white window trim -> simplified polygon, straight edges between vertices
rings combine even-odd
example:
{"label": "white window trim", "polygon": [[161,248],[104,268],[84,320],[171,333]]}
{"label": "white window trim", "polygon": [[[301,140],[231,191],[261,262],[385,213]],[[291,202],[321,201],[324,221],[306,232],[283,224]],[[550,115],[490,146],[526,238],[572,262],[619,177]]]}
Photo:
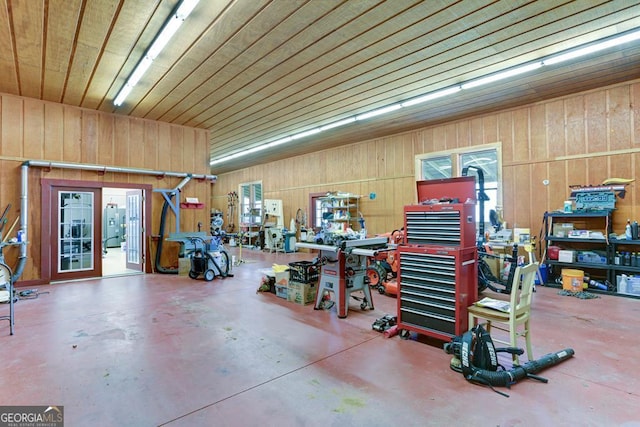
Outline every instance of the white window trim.
{"label": "white window trim", "polygon": [[[424,153],[416,155],[414,167],[416,181],[420,181],[424,180],[422,173],[422,161],[431,158],[448,156],[453,157],[452,166],[452,177],[460,177],[462,172],[459,161],[460,155],[475,152],[495,149],[497,153],[498,164],[497,173],[498,185],[496,206],[503,207],[502,184],[502,144],[499,140],[498,142],[478,145],[448,150],[444,150],[436,152]],[[415,201],[417,204],[417,192]]]}

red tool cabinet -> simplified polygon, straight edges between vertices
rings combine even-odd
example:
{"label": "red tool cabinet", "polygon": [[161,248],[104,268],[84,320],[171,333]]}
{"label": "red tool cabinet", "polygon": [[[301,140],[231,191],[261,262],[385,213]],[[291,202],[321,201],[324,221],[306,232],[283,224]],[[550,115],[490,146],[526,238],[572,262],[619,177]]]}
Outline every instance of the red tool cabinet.
{"label": "red tool cabinet", "polygon": [[475,247],[462,249],[454,247],[422,246],[402,246],[398,248],[399,264],[398,280],[399,290],[397,298],[398,328],[431,336],[438,339],[447,340],[468,330],[468,318],[467,307],[477,300],[477,253]]}
{"label": "red tool cabinet", "polygon": [[405,226],[404,241],[397,249],[399,264],[398,274],[397,323],[402,335],[406,335],[406,331],[412,331],[446,341],[468,330],[468,306],[478,300],[477,279],[476,193],[474,176],[446,179],[417,182],[418,204],[404,207]]}

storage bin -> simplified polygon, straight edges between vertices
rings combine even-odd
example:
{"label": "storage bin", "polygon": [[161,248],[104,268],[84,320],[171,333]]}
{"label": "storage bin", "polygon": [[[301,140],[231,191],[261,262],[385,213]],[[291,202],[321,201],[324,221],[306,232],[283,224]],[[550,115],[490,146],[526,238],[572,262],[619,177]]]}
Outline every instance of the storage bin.
{"label": "storage bin", "polygon": [[289,280],[298,282],[302,283],[306,283],[317,282],[319,275],[319,270],[318,266],[314,263],[309,261],[301,261],[289,263]]}
{"label": "storage bin", "polygon": [[627,295],[631,295],[640,296],[640,276],[635,276],[617,275],[617,289],[618,293]]}
{"label": "storage bin", "polygon": [[[546,264],[541,264],[540,263],[539,268],[540,275],[536,274],[534,285],[545,285],[548,277],[547,266]],[[540,283],[540,276],[542,279],[542,283]]]}
{"label": "storage bin", "polygon": [[584,273],[582,270],[570,269],[562,269],[562,279],[563,289],[566,290],[576,292],[582,291],[584,287]]}

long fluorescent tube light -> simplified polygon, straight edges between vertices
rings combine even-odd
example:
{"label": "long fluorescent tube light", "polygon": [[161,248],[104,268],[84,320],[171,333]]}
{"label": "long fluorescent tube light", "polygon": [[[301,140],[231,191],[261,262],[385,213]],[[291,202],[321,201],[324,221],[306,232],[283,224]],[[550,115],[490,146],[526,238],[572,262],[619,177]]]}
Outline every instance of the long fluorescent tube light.
{"label": "long fluorescent tube light", "polygon": [[548,58],[543,60],[544,65],[552,65],[596,52],[602,50],[640,39],[640,30],[616,37],[581,48],[576,49],[569,52]]}
{"label": "long fluorescent tube light", "polygon": [[221,163],[253,153],[261,151],[279,145],[290,142],[293,138],[289,136],[263,145],[253,147],[249,149],[234,153],[230,155],[214,160],[210,161],[210,165]]}
{"label": "long fluorescent tube light", "polygon": [[294,140],[357,121],[366,119],[403,108],[451,95],[462,90],[470,89],[532,71],[541,67],[555,64],[626,43],[640,39],[640,29],[595,43],[588,46],[568,51],[557,55],[514,67],[450,87],[425,94],[411,99],[357,115],[290,136],[285,137],[272,142],[210,161],[210,165],[217,164]]}
{"label": "long fluorescent tube light", "polygon": [[543,65],[541,61],[537,61],[537,62],[513,68],[500,72],[478,79],[462,84],[461,87],[463,90],[472,88],[486,84],[498,81],[531,71],[541,67]]}
{"label": "long fluorescent tube light", "polygon": [[113,102],[115,106],[120,106],[151,65],[153,61],[161,52],[200,0],[183,0],[177,8],[175,12],[157,35],[145,54],[120,90]]}
{"label": "long fluorescent tube light", "polygon": [[387,113],[402,108],[402,105],[398,103],[399,104],[395,104],[378,109],[361,114],[356,116],[355,119],[358,120],[362,120]]}
{"label": "long fluorescent tube light", "polygon": [[316,128],[296,134],[290,137],[293,139],[298,139],[303,138],[307,136],[321,132],[321,129],[320,128]]}
{"label": "long fluorescent tube light", "polygon": [[356,117],[349,117],[349,118],[331,123],[320,127],[320,130],[323,131],[331,129],[338,127],[355,122],[356,121]]}
{"label": "long fluorescent tube light", "polygon": [[406,107],[411,106],[432,100],[453,94],[461,90],[461,87],[458,85],[445,89],[433,92],[426,95],[411,99],[407,101],[401,103],[402,107]]}

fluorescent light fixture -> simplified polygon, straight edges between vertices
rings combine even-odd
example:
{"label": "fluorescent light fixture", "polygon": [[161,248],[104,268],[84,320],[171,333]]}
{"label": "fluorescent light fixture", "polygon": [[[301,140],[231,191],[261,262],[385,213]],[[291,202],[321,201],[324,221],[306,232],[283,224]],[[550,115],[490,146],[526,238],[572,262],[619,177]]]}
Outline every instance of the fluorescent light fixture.
{"label": "fluorescent light fixture", "polygon": [[597,43],[562,54],[544,60],[544,65],[552,65],[596,52],[602,50],[640,39],[640,30],[632,32]]}
{"label": "fluorescent light fixture", "polygon": [[429,93],[429,94],[415,98],[409,100],[401,103],[402,107],[406,107],[422,103],[439,98],[450,95],[457,92],[461,90],[461,87],[458,85],[449,88]]}
{"label": "fluorescent light fixture", "polygon": [[255,147],[253,148],[253,152],[258,151],[260,151],[267,148],[271,148],[291,141],[293,138],[289,136],[282,138],[264,145]]}
{"label": "fluorescent light fixture", "polygon": [[176,16],[180,19],[184,20],[188,17],[195,7],[198,4],[199,0],[183,0],[176,12]]}
{"label": "fluorescent light fixture", "polygon": [[500,72],[478,79],[462,84],[461,87],[463,90],[468,89],[501,80],[531,71],[536,69],[542,67],[542,61],[538,61],[533,63],[532,63],[508,69],[504,71]]}
{"label": "fluorescent light fixture", "polygon": [[321,132],[321,129],[319,128],[315,128],[313,129],[296,134],[292,136],[291,135],[291,139],[298,139]]}
{"label": "fluorescent light fixture", "polygon": [[[501,80],[532,71],[544,66],[555,64],[626,43],[640,39],[640,28],[636,30],[583,47],[545,58],[517,66],[450,87],[432,92],[394,104],[341,120],[276,140],[272,142],[210,161],[210,165],[222,163],[249,154],[279,145],[314,134],[358,121],[385,114],[403,108],[426,102],[454,94],[459,91],[469,89]],[[132,87],[124,86],[121,92],[127,94],[126,90],[130,91]],[[189,2],[196,2],[199,0],[184,0],[180,7]],[[117,98],[115,104],[119,105]]]}
{"label": "fluorescent light fixture", "polygon": [[291,136],[287,136],[287,137],[279,139],[263,145],[253,147],[249,149],[234,153],[230,155],[210,161],[210,165],[221,163],[250,154],[257,152],[283,144],[290,142],[293,138]]}
{"label": "fluorescent light fixture", "polygon": [[120,106],[151,65],[153,61],[160,53],[195,7],[200,0],[183,0],[177,8],[176,11],[166,23],[158,35],[157,35],[145,54],[120,90],[113,102],[115,106]]}
{"label": "fluorescent light fixture", "polygon": [[126,84],[125,85],[120,91],[116,99],[114,100],[114,104],[117,106],[121,105],[129,94],[133,88],[130,84]]}
{"label": "fluorescent light fixture", "polygon": [[320,127],[320,130],[323,131],[331,129],[338,127],[355,122],[357,118],[353,117],[349,117],[349,118],[334,122]]}
{"label": "fluorescent light fixture", "polygon": [[130,76],[126,84],[133,88],[139,81],[147,70],[151,65],[153,61],[149,56],[145,56],[140,62],[134,71]]}
{"label": "fluorescent light fixture", "polygon": [[365,113],[358,115],[354,118],[357,120],[362,120],[387,113],[402,108],[402,105],[398,103],[399,104],[394,104],[378,109]]}
{"label": "fluorescent light fixture", "polygon": [[164,48],[182,24],[183,20],[178,18],[175,14],[165,26],[154,40],[151,46],[145,55],[152,60],[156,58]]}

